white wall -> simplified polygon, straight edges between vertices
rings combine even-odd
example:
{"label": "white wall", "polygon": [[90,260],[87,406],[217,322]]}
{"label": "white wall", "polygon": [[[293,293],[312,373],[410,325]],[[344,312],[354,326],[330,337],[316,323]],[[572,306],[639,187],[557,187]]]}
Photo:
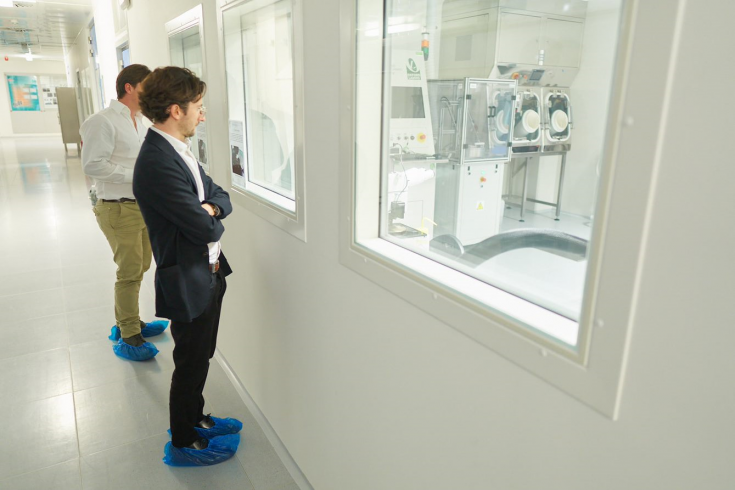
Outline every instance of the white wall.
{"label": "white wall", "polygon": [[11,108],[7,82],[5,76],[11,74],[23,75],[54,74],[66,74],[64,61],[37,60],[27,61],[22,58],[10,57],[8,62],[3,60],[5,53],[0,53],[0,81],[1,85],[0,90],[0,137],[12,136],[25,134],[60,133],[57,110],[21,113],[21,112],[12,113]]}
{"label": "white wall", "polygon": [[[340,167],[351,164],[338,158],[339,110],[339,0],[304,0],[308,243],[304,243],[238,206],[225,223],[224,250],[236,272],[230,277],[218,343],[224,355],[317,490],[435,489],[602,490],[641,489],[649,490],[730,489],[735,478],[735,392],[732,388],[735,371],[735,316],[728,303],[735,290],[732,252],[735,248],[731,197],[735,170],[720,153],[696,143],[705,140],[705,125],[689,127],[679,124],[701,100],[701,74],[694,68],[728,59],[727,44],[709,45],[713,33],[729,33],[735,4],[720,0],[721,11],[698,9],[688,2],[662,157],[653,203],[620,420],[614,423],[338,263],[337,175]],[[154,67],[168,62],[163,23],[195,5],[193,0],[177,3],[138,0],[129,12],[132,60]],[[226,117],[223,98],[211,97],[208,103],[215,180],[227,186]],[[218,69],[211,70],[217,48],[214,0],[204,1],[210,93],[225,93]],[[671,1],[651,0],[638,3],[653,27],[655,10],[675,8]],[[722,79],[733,79],[733,68],[720,66]],[[664,83],[663,74],[636,83]],[[703,203],[710,214],[694,204]]]}
{"label": "white wall", "polygon": [[105,107],[108,105],[110,100],[116,98],[116,79],[119,72],[117,59],[115,26],[111,0],[94,0],[94,21],[98,54],[98,61],[104,94],[103,98]]}
{"label": "white wall", "polygon": [[[119,38],[115,30],[115,24],[112,0],[93,0],[93,16],[89,19],[89,23],[94,22],[97,43],[100,84],[90,52],[92,48],[89,42],[90,30],[87,26],[80,32],[74,44],[67,53],[66,59],[68,66],[67,73],[75,87],[77,86],[77,70],[87,92],[81,96],[87,101],[79,100],[80,92],[77,92],[81,121],[86,111],[88,116],[107,106],[110,100],[116,98],[116,80],[119,73],[116,48]],[[120,34],[124,37],[124,29]]]}

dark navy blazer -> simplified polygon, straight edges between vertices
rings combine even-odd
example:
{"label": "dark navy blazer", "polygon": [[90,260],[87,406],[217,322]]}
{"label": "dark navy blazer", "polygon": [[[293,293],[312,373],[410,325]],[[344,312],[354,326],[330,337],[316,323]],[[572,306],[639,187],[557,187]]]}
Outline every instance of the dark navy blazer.
{"label": "dark navy blazer", "polygon": [[[149,233],[152,251],[157,267],[155,280],[156,300],[156,316],[183,322],[190,322],[203,313],[210,300],[211,273],[209,269],[208,243],[219,241],[224,231],[222,220],[233,211],[228,193],[212,181],[199,165],[199,170],[204,187],[205,203],[215,204],[222,211],[218,217],[212,217],[201,206],[194,177],[188,166],[170,143],[155,131],[149,130],[136,161],[133,180],[133,191]],[[232,272],[225,257],[222,253],[219,258],[221,271],[227,276]]]}

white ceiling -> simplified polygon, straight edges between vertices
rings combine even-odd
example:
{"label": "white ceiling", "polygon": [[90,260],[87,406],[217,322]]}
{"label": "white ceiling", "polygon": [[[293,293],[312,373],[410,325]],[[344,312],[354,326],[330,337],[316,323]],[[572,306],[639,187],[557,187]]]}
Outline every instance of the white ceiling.
{"label": "white ceiling", "polygon": [[86,27],[91,18],[93,0],[38,0],[34,2],[19,0],[12,0],[13,7],[0,7],[0,53],[14,55],[27,53],[29,48],[34,55],[40,55],[44,58],[60,58],[63,53],[64,48],[72,45],[81,30]]}

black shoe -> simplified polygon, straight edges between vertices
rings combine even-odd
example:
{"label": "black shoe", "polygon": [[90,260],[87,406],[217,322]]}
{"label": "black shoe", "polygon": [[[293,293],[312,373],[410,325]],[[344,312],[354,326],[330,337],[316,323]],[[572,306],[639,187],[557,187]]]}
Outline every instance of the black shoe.
{"label": "black shoe", "polygon": [[196,426],[197,428],[206,429],[210,429],[215,426],[215,422],[210,415],[212,414],[207,414],[202,420],[198,422]]}
{"label": "black shoe", "polygon": [[209,441],[205,438],[200,438],[191,444],[187,446],[185,446],[185,448],[197,450],[202,450],[207,449],[209,445]]}
{"label": "black shoe", "polygon": [[137,334],[133,336],[126,338],[122,338],[123,342],[134,347],[139,347],[146,343],[146,341],[145,340],[141,334]]}

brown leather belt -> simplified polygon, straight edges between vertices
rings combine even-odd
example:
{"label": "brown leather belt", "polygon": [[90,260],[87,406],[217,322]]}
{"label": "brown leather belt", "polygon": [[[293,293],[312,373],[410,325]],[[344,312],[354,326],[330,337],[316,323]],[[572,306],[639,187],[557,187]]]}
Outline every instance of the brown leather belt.
{"label": "brown leather belt", "polygon": [[121,198],[119,199],[113,200],[101,199],[102,202],[111,203],[134,203],[137,201],[134,199],[125,198]]}
{"label": "brown leather belt", "polygon": [[218,259],[215,263],[211,264],[209,264],[209,271],[213,274],[218,272],[220,267],[220,264]]}

